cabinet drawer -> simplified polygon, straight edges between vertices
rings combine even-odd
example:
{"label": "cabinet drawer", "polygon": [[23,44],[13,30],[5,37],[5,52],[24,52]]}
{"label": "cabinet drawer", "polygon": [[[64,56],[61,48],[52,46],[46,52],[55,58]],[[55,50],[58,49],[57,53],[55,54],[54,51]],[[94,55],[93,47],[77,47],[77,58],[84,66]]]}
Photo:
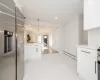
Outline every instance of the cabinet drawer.
{"label": "cabinet drawer", "polygon": [[80,53],[82,54],[86,54],[84,55],[90,56],[94,58],[97,58],[97,51],[95,50],[83,48],[80,48]]}

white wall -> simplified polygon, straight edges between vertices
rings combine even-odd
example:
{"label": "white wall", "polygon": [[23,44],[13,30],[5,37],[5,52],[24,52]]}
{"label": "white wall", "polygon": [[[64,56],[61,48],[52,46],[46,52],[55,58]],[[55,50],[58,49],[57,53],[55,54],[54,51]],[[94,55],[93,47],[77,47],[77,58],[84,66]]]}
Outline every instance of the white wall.
{"label": "white wall", "polygon": [[83,29],[83,20],[82,16],[78,15],[74,16],[66,26],[63,26],[59,28],[55,31],[54,31],[53,35],[52,39],[53,37],[53,43],[52,47],[58,51],[62,51],[61,52],[65,51],[71,54],[76,56],[77,52],[76,51],[76,45],[83,44],[87,44],[88,40],[87,38],[88,36],[87,31],[84,32]]}
{"label": "white wall", "polygon": [[96,29],[89,30],[88,33],[88,45],[97,46],[95,47],[100,47],[100,28],[96,28]]}
{"label": "white wall", "polygon": [[28,33],[31,37],[32,41],[36,41],[36,34],[32,31],[27,30],[25,31],[24,32],[24,43],[27,44],[27,35]]}
{"label": "white wall", "polygon": [[56,30],[55,31],[53,34],[53,46],[52,44],[53,49],[57,50],[58,52],[59,46],[59,28]]}
{"label": "white wall", "polygon": [[49,47],[52,47],[53,40],[52,36],[53,38],[52,33],[50,33],[48,34],[49,38]]}
{"label": "white wall", "polygon": [[76,45],[88,44],[88,36],[86,35],[88,35],[87,31],[84,31],[83,28],[83,16],[81,15],[78,15],[74,16],[71,20],[68,25],[65,26],[65,51],[75,56],[77,55]]}
{"label": "white wall", "polygon": [[65,51],[74,55],[76,55],[76,45],[79,45],[79,18],[77,16],[72,20],[71,21],[67,26],[66,24],[65,31],[66,29],[65,36],[65,41],[66,39],[65,44]]}
{"label": "white wall", "polygon": [[79,44],[88,44],[88,31],[84,31],[83,16],[81,14],[79,17]]}
{"label": "white wall", "polygon": [[60,52],[62,52],[64,48],[64,27],[59,27],[51,33],[52,37],[52,46],[51,47],[56,50]]}
{"label": "white wall", "polygon": [[64,27],[60,27],[59,34],[60,32],[59,39],[59,48],[60,52],[64,52],[63,51],[65,47],[65,41],[66,43],[65,36],[66,36],[65,33],[66,31]]}

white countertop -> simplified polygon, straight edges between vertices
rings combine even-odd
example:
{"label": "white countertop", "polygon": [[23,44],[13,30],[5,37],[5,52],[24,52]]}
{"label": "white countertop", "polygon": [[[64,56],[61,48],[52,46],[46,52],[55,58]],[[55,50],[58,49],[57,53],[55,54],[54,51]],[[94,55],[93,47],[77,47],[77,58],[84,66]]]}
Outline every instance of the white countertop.
{"label": "white countertop", "polygon": [[26,43],[28,44],[24,44],[28,46],[29,45],[41,45],[41,43]]}
{"label": "white countertop", "polygon": [[87,48],[88,49],[96,50],[100,47],[95,46],[85,45],[77,45],[77,47]]}

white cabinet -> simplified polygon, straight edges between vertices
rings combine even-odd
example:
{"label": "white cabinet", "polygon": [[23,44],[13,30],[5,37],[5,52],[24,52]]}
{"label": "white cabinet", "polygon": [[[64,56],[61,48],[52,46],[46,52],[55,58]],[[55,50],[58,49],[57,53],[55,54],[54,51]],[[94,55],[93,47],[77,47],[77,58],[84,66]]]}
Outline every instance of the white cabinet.
{"label": "white cabinet", "polygon": [[97,80],[97,59],[91,56],[95,54],[96,56],[96,53],[91,53],[91,50],[82,48],[80,48],[78,46],[77,51],[77,71],[80,76],[85,80]]}
{"label": "white cabinet", "polygon": [[26,44],[24,47],[25,59],[26,60],[39,59],[41,58],[42,54],[42,49],[41,44],[37,43],[33,44],[29,43],[31,44]]}
{"label": "white cabinet", "polygon": [[84,0],[84,30],[92,29],[95,28],[100,27],[100,0]]}

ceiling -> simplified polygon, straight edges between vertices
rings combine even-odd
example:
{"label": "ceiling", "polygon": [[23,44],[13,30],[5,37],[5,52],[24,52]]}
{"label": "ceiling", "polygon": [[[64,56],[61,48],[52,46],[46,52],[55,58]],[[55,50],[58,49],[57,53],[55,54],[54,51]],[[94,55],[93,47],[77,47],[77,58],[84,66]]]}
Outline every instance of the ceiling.
{"label": "ceiling", "polygon": [[[16,2],[20,7],[26,18],[26,22],[28,26],[29,25],[36,26],[37,22],[37,19],[40,19],[40,26],[44,26],[42,27],[47,26],[54,27],[55,25],[55,27],[67,24],[67,23],[70,19],[71,18],[75,15],[80,13],[82,12],[83,0],[15,0]],[[55,19],[56,16],[58,19]]]}
{"label": "ceiling", "polygon": [[27,26],[26,26],[25,30],[28,31],[32,32],[36,34],[46,34],[51,33],[57,29],[57,27],[51,27],[53,28],[49,27],[45,27],[41,26],[39,29],[39,32],[38,29],[35,25],[34,28],[30,26],[31,27]]}

